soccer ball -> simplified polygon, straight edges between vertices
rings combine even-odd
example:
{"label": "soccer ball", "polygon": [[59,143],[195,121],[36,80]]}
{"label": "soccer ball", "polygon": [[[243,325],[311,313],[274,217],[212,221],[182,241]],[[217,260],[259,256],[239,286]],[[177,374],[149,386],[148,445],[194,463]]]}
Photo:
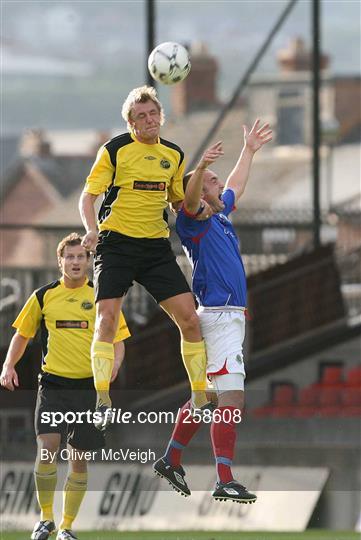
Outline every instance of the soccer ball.
{"label": "soccer ball", "polygon": [[164,42],[153,49],[148,59],[148,68],[152,77],[163,84],[170,85],[177,83],[185,79],[190,72],[191,66],[187,50],[180,44],[173,42]]}

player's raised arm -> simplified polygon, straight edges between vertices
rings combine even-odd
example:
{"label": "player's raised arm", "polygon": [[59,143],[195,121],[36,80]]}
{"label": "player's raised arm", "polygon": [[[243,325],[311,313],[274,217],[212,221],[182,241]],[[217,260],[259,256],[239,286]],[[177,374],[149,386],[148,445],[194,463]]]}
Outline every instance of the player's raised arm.
{"label": "player's raised arm", "polygon": [[206,150],[196,168],[193,172],[186,186],[184,204],[185,208],[189,213],[194,214],[198,211],[200,204],[203,185],[203,175],[208,166],[213,163],[216,159],[224,154],[222,147],[222,141],[219,141]]}
{"label": "player's raised arm", "polygon": [[268,123],[259,128],[260,120],[257,119],[249,132],[247,126],[243,125],[244,137],[244,145],[238,161],[229,176],[226,183],[226,189],[232,189],[235,194],[235,203],[240,197],[244,191],[247,183],[250,169],[255,152],[260,149],[263,145],[272,140],[272,131]]}
{"label": "player's raised arm", "polygon": [[27,338],[21,335],[17,332],[13,337],[11,341],[5,361],[3,365],[2,371],[0,377],[0,384],[5,388],[12,391],[19,386],[18,377],[15,366],[22,357],[24,353],[30,338]]}

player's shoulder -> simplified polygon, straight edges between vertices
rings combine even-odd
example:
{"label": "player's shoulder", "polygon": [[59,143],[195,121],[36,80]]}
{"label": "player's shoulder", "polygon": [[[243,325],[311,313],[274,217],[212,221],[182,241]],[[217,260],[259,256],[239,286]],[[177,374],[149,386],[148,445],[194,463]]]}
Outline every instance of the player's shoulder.
{"label": "player's shoulder", "polygon": [[55,289],[60,286],[60,280],[55,280],[34,291],[34,293],[38,301],[41,308],[43,308],[45,294],[50,290]]}
{"label": "player's shoulder", "polygon": [[221,196],[222,199],[226,197],[228,197],[235,198],[235,193],[233,189],[231,188],[225,188],[222,193]]}
{"label": "player's shoulder", "polygon": [[121,148],[127,145],[134,143],[134,141],[129,132],[127,132],[116,136],[111,139],[104,144],[104,148],[106,148],[110,156],[113,165],[115,165],[115,160],[117,151]]}
{"label": "player's shoulder", "polygon": [[180,157],[181,158],[180,163],[183,161],[184,157],[184,153],[182,149],[176,144],[161,137],[160,138],[160,143],[165,146],[179,153]]}
{"label": "player's shoulder", "polygon": [[130,143],[133,143],[134,141],[129,132],[125,132],[125,133],[120,134],[112,138],[105,143],[104,146],[108,148],[114,146],[123,146]]}
{"label": "player's shoulder", "polygon": [[236,209],[235,204],[236,200],[235,199],[235,193],[233,189],[232,188],[228,188],[223,191],[223,192],[221,196],[221,199],[225,205],[225,206],[224,210],[220,213],[227,215],[231,212]]}

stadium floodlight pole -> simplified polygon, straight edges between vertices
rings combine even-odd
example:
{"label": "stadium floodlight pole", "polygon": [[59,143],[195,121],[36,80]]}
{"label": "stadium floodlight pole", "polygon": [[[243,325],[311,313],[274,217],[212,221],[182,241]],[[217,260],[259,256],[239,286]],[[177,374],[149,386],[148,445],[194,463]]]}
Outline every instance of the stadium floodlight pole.
{"label": "stadium floodlight pole", "polygon": [[312,38],[313,44],[312,79],[313,101],[312,114],[313,136],[313,201],[313,246],[316,250],[321,244],[320,237],[321,218],[320,213],[320,158],[319,153],[321,140],[320,121],[320,41],[321,37],[320,32],[320,0],[313,0],[312,5]]}
{"label": "stadium floodlight pole", "polygon": [[218,130],[229,111],[230,111],[236,102],[249,80],[272,41],[275,36],[285,21],[296,4],[298,0],[291,0],[288,4],[273,27],[243,76],[242,77],[233,94],[229,101],[223,106],[218,116],[208,132],[206,136],[196,151],[188,168],[188,170],[194,169],[204,151],[208,146],[212,138]]}
{"label": "stadium floodlight pole", "polygon": [[146,67],[146,80],[148,85],[151,86],[156,87],[156,82],[152,77],[147,67],[149,55],[155,46],[155,0],[146,0],[146,16],[147,38],[147,44]]}

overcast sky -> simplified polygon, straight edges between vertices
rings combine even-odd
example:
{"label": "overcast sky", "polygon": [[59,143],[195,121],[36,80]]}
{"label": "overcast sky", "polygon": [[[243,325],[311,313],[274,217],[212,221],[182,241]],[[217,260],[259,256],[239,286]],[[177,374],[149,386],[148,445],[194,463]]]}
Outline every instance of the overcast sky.
{"label": "overcast sky", "polygon": [[[67,64],[73,79],[63,82],[58,78],[44,84],[42,77],[29,79],[21,75],[16,79],[3,76],[3,126],[6,131],[21,129],[23,125],[38,124],[51,127],[89,126],[93,120],[97,127],[109,125],[120,100],[124,99],[130,88],[144,84],[146,69],[146,33],[145,4],[144,0],[80,1],[11,1],[2,1],[2,36],[11,52],[24,59],[30,70],[36,61],[28,56],[45,55],[49,58],[35,64],[62,68],[60,61],[75,61],[81,64]],[[221,100],[227,100],[287,4],[288,0],[215,1],[185,0],[178,1],[156,0],[156,42],[173,41],[190,44],[199,41],[207,43],[210,53],[216,57],[219,63],[218,94]],[[321,47],[331,58],[330,70],[332,74],[360,75],[360,0],[321,0],[322,23],[321,34]],[[261,61],[255,74],[277,72],[276,54],[279,49],[287,47],[290,40],[298,35],[303,38],[307,47],[311,47],[311,0],[299,0],[296,4]],[[169,107],[169,88],[162,87],[158,90],[166,108]],[[90,82],[82,81],[80,75],[88,71],[94,74]],[[8,68],[6,55],[2,69]],[[101,103],[102,112],[97,110]]]}

